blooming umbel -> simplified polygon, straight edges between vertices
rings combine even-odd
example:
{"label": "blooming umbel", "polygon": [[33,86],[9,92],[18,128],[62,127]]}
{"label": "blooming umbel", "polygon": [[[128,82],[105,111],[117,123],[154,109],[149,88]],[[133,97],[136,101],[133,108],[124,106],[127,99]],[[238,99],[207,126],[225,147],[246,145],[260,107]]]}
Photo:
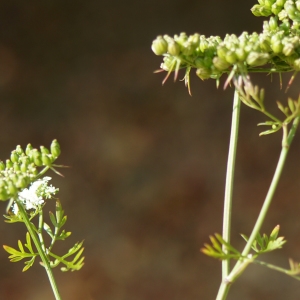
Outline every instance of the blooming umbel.
{"label": "blooming umbel", "polygon": [[[42,179],[39,179],[31,184],[29,188],[25,188],[25,189],[18,193],[18,197],[24,206],[26,210],[35,209],[36,209],[40,206],[45,202],[44,199],[49,199],[58,192],[59,189],[57,189],[51,185],[48,185],[48,183],[51,179],[52,178],[47,176]],[[16,201],[13,205],[13,209],[12,209],[15,215],[17,215],[19,211]]]}

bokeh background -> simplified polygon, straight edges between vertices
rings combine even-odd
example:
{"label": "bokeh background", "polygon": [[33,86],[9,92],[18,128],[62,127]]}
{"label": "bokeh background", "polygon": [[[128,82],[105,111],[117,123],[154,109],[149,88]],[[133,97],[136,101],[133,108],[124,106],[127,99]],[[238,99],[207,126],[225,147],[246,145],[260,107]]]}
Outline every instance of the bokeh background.
{"label": "bokeh background", "polygon": [[[72,167],[64,170],[64,179],[53,174],[53,184],[60,188],[60,197],[68,218],[66,229],[73,232],[72,236],[58,247],[58,251],[66,250],[75,242],[84,239],[86,263],[82,271],[65,274],[55,270],[62,297],[68,300],[184,300],[215,299],[220,280],[220,263],[198,252],[211,233],[221,232],[222,206],[233,90],[216,89],[214,80],[201,81],[192,75],[192,98],[182,83],[170,80],[162,87],[163,74],[153,74],[162,60],[150,51],[151,41],[159,34],[198,33],[223,37],[227,33],[261,31],[263,19],[254,17],[249,10],[257,1],[219,0],[204,1],[164,0],[123,1],[31,0],[0,0],[0,156],[4,161],[17,144],[49,145],[55,137],[60,141],[62,152],[59,162]],[[271,179],[280,149],[281,133],[259,138],[260,129],[255,125],[265,120],[263,116],[243,106],[238,150],[233,219],[233,242],[239,250],[244,245],[239,233],[250,233]],[[278,224],[288,241],[283,250],[267,255],[265,260],[288,267],[288,256],[300,261],[300,203],[299,166],[300,136],[293,144],[283,176],[263,230],[268,233]],[[231,289],[229,300],[252,299],[295,300],[300,298],[300,285],[297,281],[259,266],[251,266]],[[37,264],[27,272],[22,273],[23,263],[10,263],[5,252],[0,250],[0,300],[49,300],[53,298],[44,270]],[[266,88],[266,102],[275,109],[275,100],[284,100],[288,97],[279,88],[279,78],[263,76],[255,76],[255,81]],[[7,224],[3,222],[0,227],[1,244],[16,246],[17,240],[25,238],[25,231],[21,224]],[[299,83],[297,79],[287,95],[297,98]],[[49,210],[53,210],[53,203],[49,201]],[[4,202],[1,208],[4,214],[6,206]],[[288,76],[284,76],[284,84],[289,80]]]}

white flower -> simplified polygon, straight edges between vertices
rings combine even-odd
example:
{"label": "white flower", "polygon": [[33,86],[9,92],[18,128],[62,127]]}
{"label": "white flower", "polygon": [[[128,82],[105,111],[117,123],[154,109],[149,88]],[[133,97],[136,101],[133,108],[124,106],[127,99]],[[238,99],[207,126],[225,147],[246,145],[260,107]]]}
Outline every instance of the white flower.
{"label": "white flower", "polygon": [[[44,199],[48,199],[58,191],[59,190],[55,188],[51,185],[48,186],[48,181],[50,181],[52,177],[44,177],[43,179],[39,179],[31,184],[31,185],[28,189],[26,188],[18,194],[19,198],[19,199],[25,206],[25,210],[35,209],[39,206],[43,204],[45,202]],[[12,209],[15,215],[18,213],[18,207],[16,203],[15,202]]]}

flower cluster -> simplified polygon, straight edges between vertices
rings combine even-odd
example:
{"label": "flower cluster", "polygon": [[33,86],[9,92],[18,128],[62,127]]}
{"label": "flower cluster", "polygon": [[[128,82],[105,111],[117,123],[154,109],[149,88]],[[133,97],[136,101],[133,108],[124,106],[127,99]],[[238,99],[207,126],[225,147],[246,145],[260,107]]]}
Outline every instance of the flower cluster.
{"label": "flower cluster", "polygon": [[177,77],[178,70],[182,68],[186,69],[185,79],[186,83],[189,81],[189,73],[191,68],[196,68],[196,73],[202,80],[210,78],[219,79],[223,73],[231,74],[245,74],[249,72],[275,72],[300,71],[300,1],[284,0],[259,0],[259,4],[255,5],[252,9],[253,14],[257,16],[270,16],[269,20],[264,21],[262,33],[250,33],[244,32],[239,36],[227,34],[223,40],[218,36],[207,37],[198,33],[188,36],[184,33],[171,37],[167,35],[157,37],[152,44],[152,49],[155,54],[164,56],[161,69],[168,72],[167,79],[172,71],[175,71],[175,80]]}
{"label": "flower cluster", "polygon": [[4,201],[14,198],[31,183],[36,181],[39,174],[38,171],[38,167],[44,167],[46,170],[52,167],[54,162],[60,154],[60,147],[56,139],[54,140],[50,146],[50,150],[43,146],[40,147],[40,151],[32,147],[29,143],[24,151],[21,146],[17,146],[16,149],[11,152],[10,159],[7,159],[5,163],[0,160],[0,200]]}
{"label": "flower cluster", "polygon": [[[44,203],[44,199],[49,199],[58,192],[58,189],[52,186],[53,185],[48,185],[48,181],[50,181],[52,177],[44,177],[43,179],[39,179],[31,184],[29,188],[28,189],[26,188],[22,190],[22,191],[18,193],[18,199],[23,203],[26,210],[35,209]],[[17,215],[19,210],[16,201],[13,205],[12,211],[13,211],[15,215]]]}

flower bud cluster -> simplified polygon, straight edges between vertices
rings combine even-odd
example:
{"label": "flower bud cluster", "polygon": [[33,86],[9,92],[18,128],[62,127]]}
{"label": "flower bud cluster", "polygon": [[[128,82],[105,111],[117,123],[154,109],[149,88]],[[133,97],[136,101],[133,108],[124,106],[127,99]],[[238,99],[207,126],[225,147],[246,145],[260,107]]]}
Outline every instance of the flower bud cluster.
{"label": "flower bud cluster", "polygon": [[[281,8],[280,12],[276,12],[277,16],[271,16],[268,21],[264,21],[262,34],[255,32],[251,34],[244,32],[238,37],[233,34],[227,34],[223,40],[218,36],[205,37],[204,35],[195,34],[188,36],[184,33],[171,37],[167,35],[157,37],[152,44],[152,49],[155,54],[164,56],[161,68],[166,71],[176,71],[180,68],[197,68],[196,73],[202,80],[210,78],[218,79],[224,73],[229,73],[234,69],[234,73],[245,73],[249,71],[255,71],[255,68],[270,64],[272,65],[272,72],[295,71],[300,71],[300,32],[295,25],[298,9],[300,9],[300,1],[285,0],[259,0],[259,4],[252,9],[256,15],[262,15],[267,16],[273,13],[272,8],[276,5]],[[293,16],[293,25],[287,20]],[[288,18],[283,18],[283,12],[286,12]],[[293,6],[293,11],[287,8]],[[269,67],[266,72],[270,71]]]}
{"label": "flower bud cluster", "polygon": [[43,146],[40,147],[40,150],[33,148],[30,143],[27,146],[25,150],[24,150],[18,145],[15,150],[12,151],[10,155],[10,159],[8,159],[4,162],[0,160],[0,200],[4,201],[15,197],[19,192],[25,188],[31,183],[36,180],[36,176],[38,175],[38,167],[51,167],[53,163],[57,158],[60,154],[60,147],[57,141],[58,140],[54,140],[50,146],[50,150]]}
{"label": "flower bud cluster", "polygon": [[254,5],[251,10],[255,16],[262,16],[267,17],[273,15],[277,16],[281,21],[288,22],[292,21],[292,28],[299,29],[300,17],[300,0],[258,0],[259,4]]}

